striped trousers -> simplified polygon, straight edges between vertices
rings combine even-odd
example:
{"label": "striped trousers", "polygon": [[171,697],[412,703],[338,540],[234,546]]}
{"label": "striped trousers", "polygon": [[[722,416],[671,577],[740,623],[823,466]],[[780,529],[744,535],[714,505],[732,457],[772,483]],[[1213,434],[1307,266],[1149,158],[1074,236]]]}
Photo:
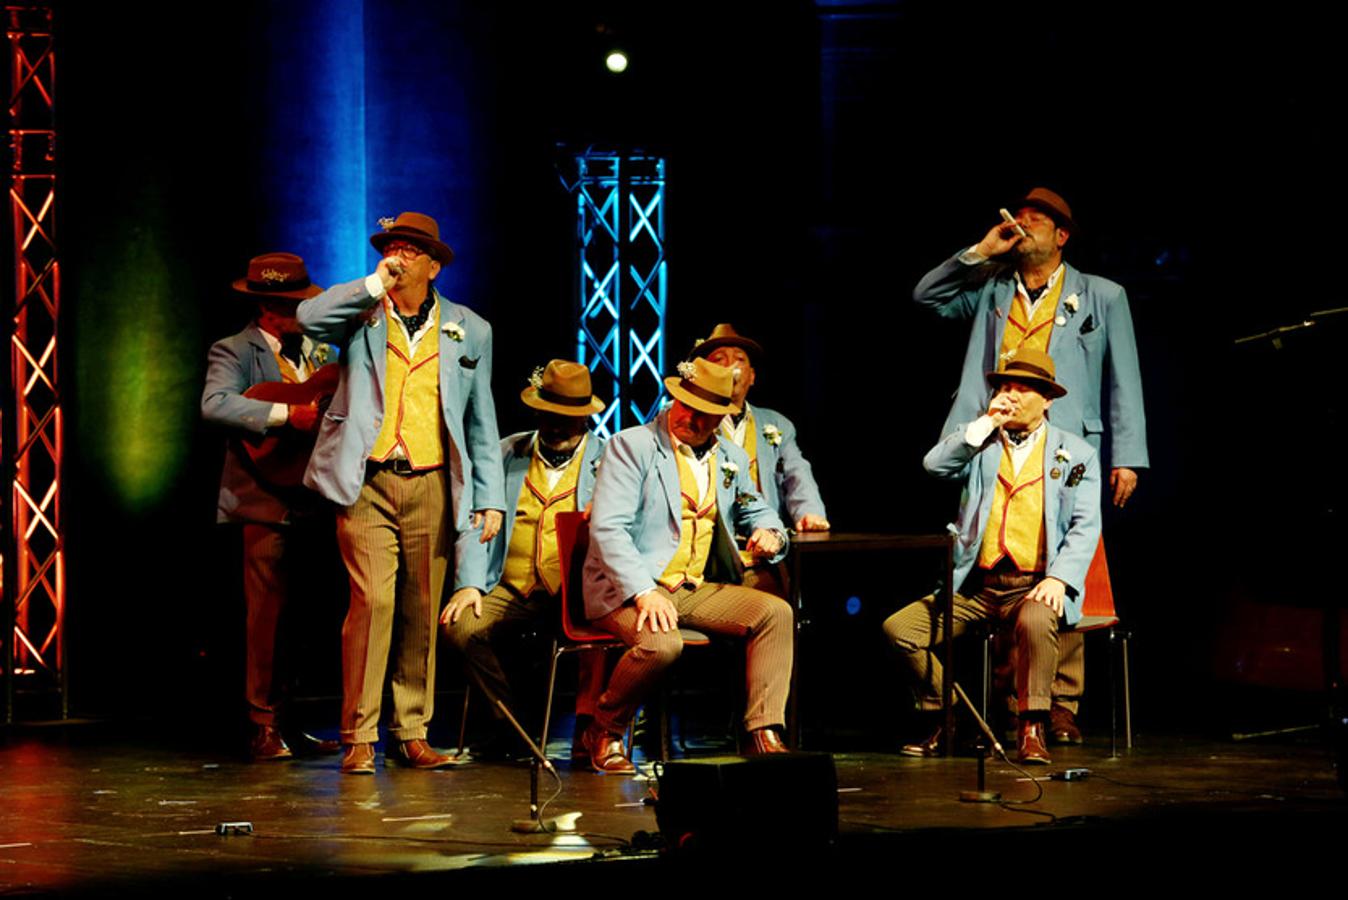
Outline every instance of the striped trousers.
{"label": "striped trousers", "polygon": [[453,531],[446,472],[444,468],[407,476],[380,469],[370,470],[356,503],[337,514],[337,540],[350,580],[350,606],[342,629],[343,687],[340,738],[344,744],[376,742],[385,677],[391,651],[394,664],[390,678],[393,706],[389,732],[399,742],[425,738],[432,713],[438,615],[448,569]]}
{"label": "striped trousers", "polygon": [[[784,725],[793,659],[793,611],[782,599],[741,585],[706,583],[697,588],[687,584],[673,592],[657,588],[673,602],[682,625],[703,631],[746,639],[746,708],[744,722],[745,730]],[[612,673],[595,715],[595,723],[612,734],[621,734],[659,677],[682,653],[682,639],[677,631],[652,632],[646,624],[640,632],[634,630],[639,612],[630,601],[592,624],[619,637],[628,647]]]}
{"label": "striped trousers", "polygon": [[[1042,573],[1000,573],[995,571],[984,574],[981,588],[971,597],[955,594],[952,634],[957,637],[973,622],[992,620],[1012,628],[1017,649],[1015,679],[1017,703],[1019,711],[1048,711],[1050,705],[1058,654],[1058,616],[1043,603],[1026,601],[1025,596],[1043,577]],[[896,649],[910,673],[918,706],[924,710],[938,710],[941,706],[942,667],[933,649],[943,643],[942,612],[935,594],[910,604],[889,617],[882,626],[886,636]]]}

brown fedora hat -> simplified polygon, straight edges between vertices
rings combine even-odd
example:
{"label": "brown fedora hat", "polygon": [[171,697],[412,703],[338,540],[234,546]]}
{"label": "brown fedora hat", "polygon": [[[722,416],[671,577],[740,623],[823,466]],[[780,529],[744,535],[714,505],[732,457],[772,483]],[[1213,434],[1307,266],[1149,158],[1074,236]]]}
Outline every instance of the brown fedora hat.
{"label": "brown fedora hat", "polygon": [[738,334],[732,325],[726,323],[716,324],[709,338],[697,341],[689,355],[689,359],[707,357],[719,347],[737,347],[744,350],[749,355],[751,363],[756,365],[764,354],[762,346],[753,340]]}
{"label": "brown fedora hat", "polygon": [[249,261],[246,277],[233,281],[232,286],[235,291],[253,297],[276,299],[304,300],[321,293],[323,289],[311,282],[302,258],[292,253],[277,252],[258,255]]}
{"label": "brown fedora hat", "polygon": [[665,387],[672,396],[693,409],[710,414],[738,414],[742,407],[734,402],[733,395],[734,379],[733,370],[700,357],[678,364],[679,377],[665,377]]}
{"label": "brown fedora hat", "polygon": [[380,218],[381,231],[370,236],[370,243],[383,254],[385,245],[395,240],[401,239],[422,248],[434,259],[445,265],[451,263],[454,257],[454,252],[449,246],[440,241],[438,224],[434,218],[424,214],[413,212],[403,212],[396,219]]}
{"label": "brown fedora hat", "polygon": [[536,369],[530,380],[530,386],[521,391],[521,401],[531,408],[567,416],[581,417],[602,412],[606,404],[592,394],[590,371],[587,366],[574,362],[554,359],[544,368]]}
{"label": "brown fedora hat", "polygon": [[1053,359],[1045,352],[1035,349],[1023,347],[1009,352],[999,366],[998,371],[985,373],[989,384],[995,387],[1004,381],[1013,380],[1034,386],[1046,397],[1051,399],[1063,396],[1067,393],[1066,389],[1055,381],[1055,367]]}
{"label": "brown fedora hat", "polygon": [[1059,194],[1047,188],[1035,187],[1017,202],[1015,208],[1032,207],[1049,215],[1059,227],[1074,234],[1079,233],[1080,229],[1075,222],[1069,205]]}

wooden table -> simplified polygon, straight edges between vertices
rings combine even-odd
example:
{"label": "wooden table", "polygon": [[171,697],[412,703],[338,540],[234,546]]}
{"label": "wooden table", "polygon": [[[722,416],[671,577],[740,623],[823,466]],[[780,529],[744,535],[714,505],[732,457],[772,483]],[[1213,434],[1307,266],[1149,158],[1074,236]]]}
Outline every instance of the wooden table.
{"label": "wooden table", "polygon": [[791,691],[788,712],[788,726],[790,745],[798,749],[800,745],[800,729],[797,687],[801,656],[799,652],[802,629],[807,623],[802,586],[802,570],[805,558],[822,554],[873,552],[895,553],[918,550],[941,550],[944,554],[944,580],[939,595],[944,623],[942,699],[946,723],[944,749],[946,755],[952,755],[954,744],[947,738],[953,733],[954,707],[952,703],[953,663],[953,603],[954,535],[948,532],[923,534],[852,533],[828,531],[795,533],[792,537],[792,546],[788,561],[790,569],[790,601],[795,611],[795,623]]}

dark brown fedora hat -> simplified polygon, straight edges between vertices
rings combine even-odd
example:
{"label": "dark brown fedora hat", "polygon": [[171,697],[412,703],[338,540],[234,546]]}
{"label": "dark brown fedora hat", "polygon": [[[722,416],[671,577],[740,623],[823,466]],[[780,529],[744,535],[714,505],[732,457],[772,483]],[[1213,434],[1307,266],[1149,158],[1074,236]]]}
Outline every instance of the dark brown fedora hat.
{"label": "dark brown fedora hat", "polygon": [[553,359],[543,370],[536,370],[529,386],[522,391],[521,398],[524,404],[532,408],[566,416],[579,417],[602,412],[606,404],[592,394],[590,371],[588,367],[579,363]]}
{"label": "dark brown fedora hat", "polygon": [[1078,234],[1080,230],[1075,222],[1070,206],[1059,194],[1047,188],[1037,186],[1017,202],[1015,208],[1031,207],[1039,210],[1050,216],[1059,227],[1074,234]]}
{"label": "dark brown fedora hat", "polygon": [[737,333],[732,325],[725,323],[716,325],[709,337],[696,343],[689,355],[689,359],[707,357],[719,347],[737,347],[744,350],[748,355],[752,364],[756,365],[761,359],[764,353],[762,346],[755,341]]}
{"label": "dark brown fedora hat", "polygon": [[320,294],[323,289],[311,282],[302,258],[292,253],[275,252],[260,255],[250,259],[246,277],[233,281],[232,286],[235,291],[252,297],[301,301]]}
{"label": "dark brown fedora hat", "polygon": [[997,371],[986,373],[987,380],[994,388],[1003,382],[1013,380],[1034,386],[1044,396],[1050,399],[1064,396],[1068,390],[1056,382],[1054,361],[1048,353],[1035,349],[1023,347],[1008,353],[999,366]]}
{"label": "dark brown fedora hat", "polygon": [[370,237],[371,244],[383,254],[385,245],[393,241],[401,239],[422,248],[434,259],[445,265],[451,263],[454,257],[454,252],[449,246],[440,241],[440,234],[438,224],[434,218],[424,214],[413,212],[404,212],[395,219],[380,218],[381,230]]}

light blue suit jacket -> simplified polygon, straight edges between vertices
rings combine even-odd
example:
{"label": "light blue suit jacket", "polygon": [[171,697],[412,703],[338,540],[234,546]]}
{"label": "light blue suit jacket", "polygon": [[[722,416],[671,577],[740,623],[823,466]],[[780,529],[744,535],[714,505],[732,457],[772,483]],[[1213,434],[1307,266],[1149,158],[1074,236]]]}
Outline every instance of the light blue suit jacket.
{"label": "light blue suit jacket", "polygon": [[[774,410],[746,404],[754,417],[758,431],[756,438],[756,452],[763,497],[789,527],[806,515],[811,514],[827,519],[821,494],[812,474],[812,467],[798,447],[795,426],[787,417]],[[781,435],[781,443],[774,447],[765,436],[764,428],[767,424],[777,428]]]}
{"label": "light blue suit jacket", "polygon": [[[1148,464],[1143,396],[1132,320],[1125,289],[1110,280],[1082,273],[1066,265],[1058,314],[1067,318],[1067,325],[1053,327],[1048,350],[1054,361],[1057,381],[1069,390],[1067,395],[1054,401],[1050,419],[1056,426],[1083,437],[1098,450],[1105,425],[1101,389],[1107,377],[1109,388],[1109,447],[1112,466],[1144,469]],[[994,371],[1016,288],[1013,270],[995,262],[967,266],[955,256],[925,275],[914,290],[914,300],[947,318],[973,320],[960,383],[942,433],[947,435],[958,422],[970,422],[986,412],[991,393],[985,373]],[[1075,293],[1079,307],[1072,313],[1062,302]]]}
{"label": "light blue suit jacket", "polygon": [[[216,342],[209,351],[207,375],[201,405],[202,418],[210,423],[254,435],[265,435],[272,403],[242,396],[245,391],[259,383],[281,381],[282,377],[272,349],[257,324],[251,324],[239,333]],[[217,521],[277,524],[290,521],[292,508],[307,499],[313,507],[321,501],[299,488],[280,492],[259,483],[252,465],[233,439],[227,442],[217,510]]]}
{"label": "light blue suit jacket", "polygon": [[[457,546],[456,578],[455,589],[474,586],[486,594],[500,582],[516,518],[519,498],[532,461],[532,449],[536,432],[528,431],[507,436],[500,443],[503,464],[506,502],[503,525],[497,536],[487,545],[480,544],[478,531],[467,531],[460,533]],[[593,498],[596,471],[604,444],[603,437],[590,433],[586,437],[581,459],[577,485],[576,510],[583,510]]]}
{"label": "light blue suit jacket", "polygon": [[[1051,424],[1047,427],[1044,463],[1044,518],[1047,557],[1045,574],[1062,580],[1068,587],[1063,616],[1069,626],[1080,621],[1086,576],[1101,534],[1101,480],[1099,459],[1094,449],[1083,440]],[[1003,445],[997,429],[981,447],[971,447],[965,440],[966,425],[960,423],[924,457],[924,468],[938,477],[965,481],[956,533],[954,584],[958,591],[976,565],[996,488],[997,477],[1003,454]],[[1083,477],[1072,487],[1067,486],[1072,470],[1084,465]],[[1071,456],[1067,461],[1058,461],[1060,450]],[[1054,469],[1060,473],[1057,478],[1051,477]]]}
{"label": "light blue suit jacket", "polygon": [[[383,420],[388,322],[379,301],[369,295],[363,279],[335,286],[298,305],[297,319],[309,335],[341,345],[341,377],[336,393],[323,419],[317,443],[305,476],[305,484],[342,507],[355,503],[365,479],[367,461]],[[439,383],[442,417],[450,438],[446,453],[456,530],[468,530],[470,511],[505,508],[497,421],[491,393],[492,337],[489,323],[465,307],[449,302],[437,294],[439,315],[434,334],[423,339],[439,339]],[[463,341],[456,341],[443,328],[451,323],[462,329]]]}
{"label": "light blue suit jacket", "polygon": [[[656,579],[663,573],[679,547],[682,507],[678,465],[667,427],[668,408],[649,423],[621,431],[608,442],[601,459],[594,492],[590,531],[590,546],[584,569],[586,616],[599,619],[639,593],[657,586]],[[717,541],[729,549],[733,534],[749,535],[757,528],[785,530],[780,518],[757,491],[749,475],[749,459],[742,449],[727,440],[718,441],[716,469],[710,475],[716,491],[719,523]],[[731,565],[739,566],[738,553],[728,552],[722,555]],[[787,549],[784,545],[772,562],[784,558]],[[736,468],[727,474],[727,462]]]}

